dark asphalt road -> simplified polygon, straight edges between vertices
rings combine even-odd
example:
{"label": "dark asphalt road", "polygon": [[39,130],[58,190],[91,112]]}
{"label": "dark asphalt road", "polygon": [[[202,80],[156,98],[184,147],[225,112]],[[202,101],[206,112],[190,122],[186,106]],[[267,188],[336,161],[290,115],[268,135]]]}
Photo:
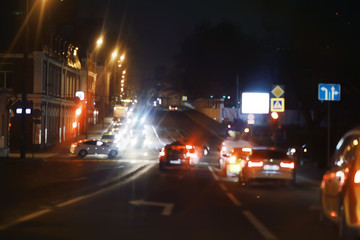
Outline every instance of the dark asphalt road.
{"label": "dark asphalt road", "polygon": [[[132,150],[128,148],[128,153],[115,159],[92,157],[81,159],[70,157],[65,153],[45,161],[39,160],[3,165],[0,169],[0,239],[223,239],[227,238],[250,239],[335,239],[334,230],[322,227],[319,218],[319,180],[306,178],[306,169],[298,175],[296,187],[279,184],[256,184],[250,187],[245,187],[229,179],[224,178],[217,168],[217,153],[213,152],[202,160],[199,167],[188,169],[172,169],[160,171],[157,165],[157,151],[152,151],[144,155],[144,149]],[[177,134],[182,134],[188,137],[195,132],[201,141],[216,143],[220,137],[214,134],[220,130],[198,117],[189,113],[183,114],[179,112],[169,114],[162,112],[153,117],[152,125],[164,135],[157,136],[160,141],[168,139],[166,132],[174,134],[172,129],[177,129]]]}

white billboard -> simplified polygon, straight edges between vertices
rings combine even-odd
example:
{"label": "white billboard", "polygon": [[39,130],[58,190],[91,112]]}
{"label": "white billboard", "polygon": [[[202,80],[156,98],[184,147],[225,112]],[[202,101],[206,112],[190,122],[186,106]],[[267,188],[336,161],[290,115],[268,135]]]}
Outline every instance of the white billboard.
{"label": "white billboard", "polygon": [[269,104],[270,102],[269,93],[265,93],[247,92],[243,92],[242,95],[241,107],[243,115],[244,114],[268,114],[269,112]]}

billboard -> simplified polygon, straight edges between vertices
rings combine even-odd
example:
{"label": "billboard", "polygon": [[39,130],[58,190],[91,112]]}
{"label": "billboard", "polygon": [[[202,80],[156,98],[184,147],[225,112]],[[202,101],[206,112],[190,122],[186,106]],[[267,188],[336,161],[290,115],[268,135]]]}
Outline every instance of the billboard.
{"label": "billboard", "polygon": [[244,114],[268,114],[269,112],[269,93],[246,92],[245,92],[242,95],[241,107],[243,115]]}

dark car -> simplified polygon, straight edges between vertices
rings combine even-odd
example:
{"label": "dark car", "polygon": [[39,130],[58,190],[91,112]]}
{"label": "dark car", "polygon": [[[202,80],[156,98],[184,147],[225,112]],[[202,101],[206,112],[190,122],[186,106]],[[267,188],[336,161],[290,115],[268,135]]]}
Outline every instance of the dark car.
{"label": "dark car", "polygon": [[337,144],[335,153],[332,158],[331,167],[323,176],[321,184],[321,210],[323,220],[330,220],[338,226],[338,239],[358,239],[360,227],[360,204],[360,149],[359,145],[360,139],[360,126],[346,133]]}
{"label": "dark car", "polygon": [[197,156],[197,152],[194,145],[187,145],[179,142],[175,142],[167,145],[161,150],[159,160],[159,168],[162,170],[166,168],[171,166],[178,167],[188,167],[194,164],[195,157]]}
{"label": "dark car", "polygon": [[254,147],[251,154],[247,158],[241,171],[240,170],[239,178],[240,182],[246,183],[247,182],[257,180],[279,180],[286,181],[292,184],[296,183],[295,182],[295,160],[287,155],[286,151],[271,147]]}

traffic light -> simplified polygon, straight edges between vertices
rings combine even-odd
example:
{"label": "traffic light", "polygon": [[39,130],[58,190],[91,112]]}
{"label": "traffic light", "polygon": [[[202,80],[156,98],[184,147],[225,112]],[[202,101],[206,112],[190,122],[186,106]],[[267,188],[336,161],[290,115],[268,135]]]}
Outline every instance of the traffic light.
{"label": "traffic light", "polygon": [[271,112],[270,117],[271,117],[270,120],[272,126],[276,127],[278,125],[279,115],[277,112]]}

